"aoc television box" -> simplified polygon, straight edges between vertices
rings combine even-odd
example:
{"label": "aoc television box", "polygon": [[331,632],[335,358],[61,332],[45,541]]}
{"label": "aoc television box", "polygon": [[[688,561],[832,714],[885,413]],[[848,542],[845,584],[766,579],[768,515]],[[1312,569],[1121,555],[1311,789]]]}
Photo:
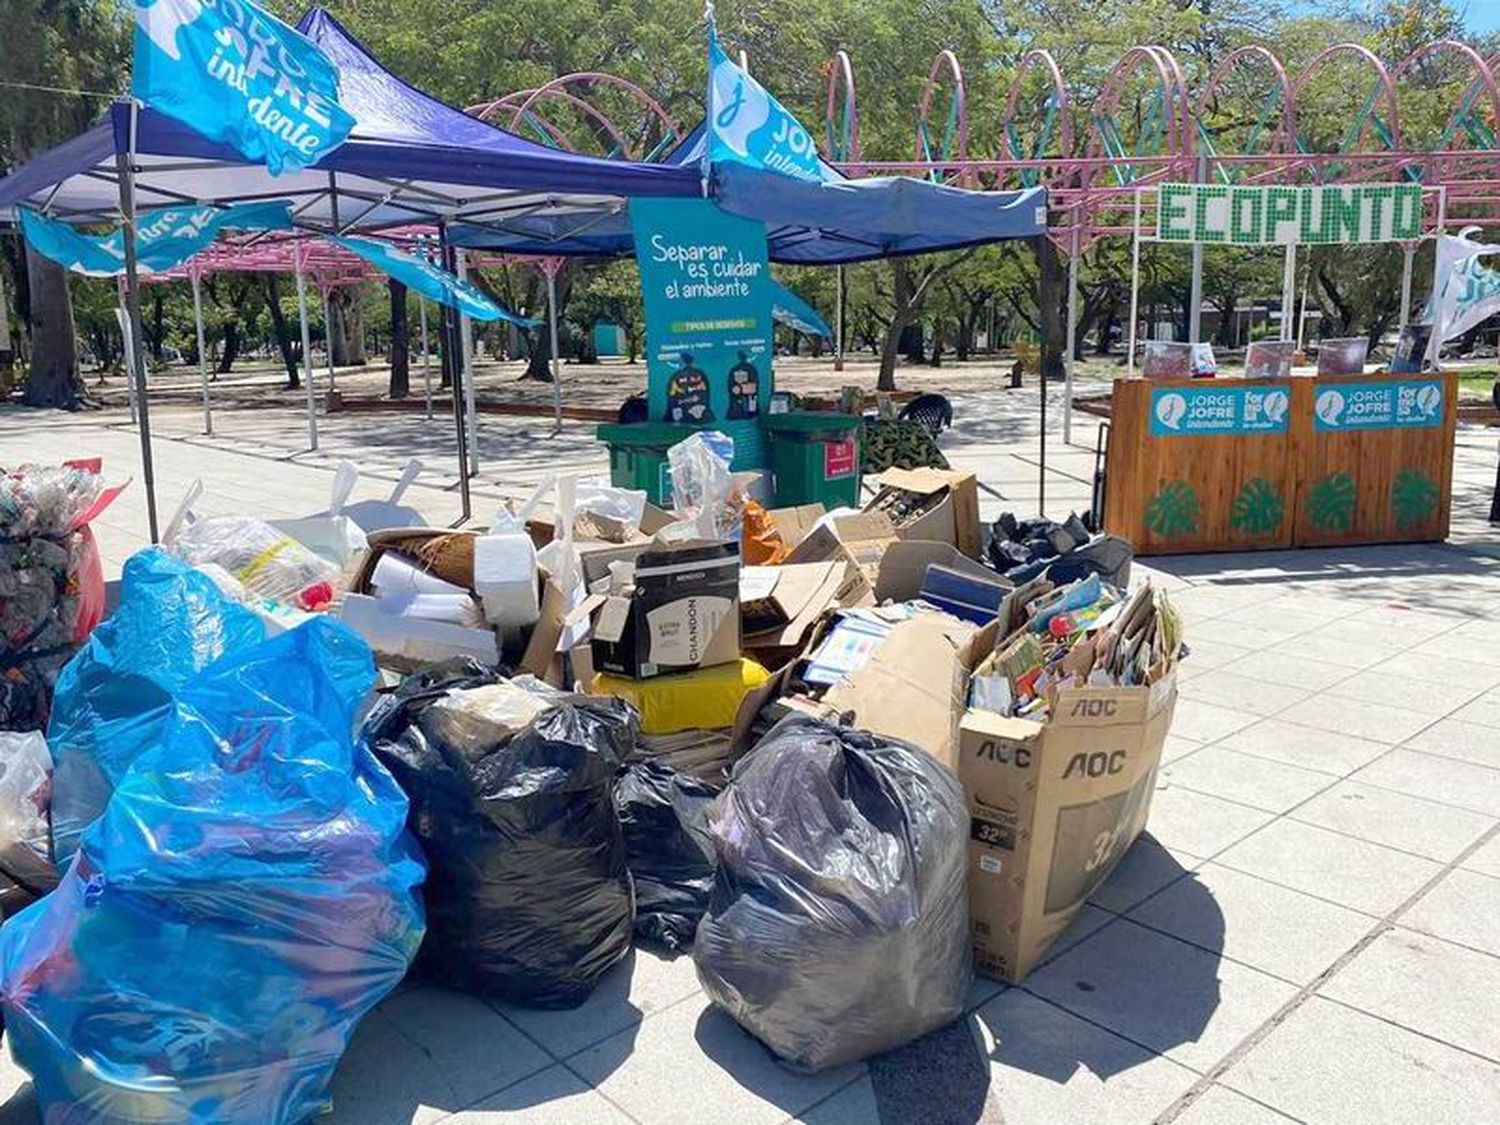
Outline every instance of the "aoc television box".
{"label": "aoc television box", "polygon": [[592,648],[594,669],[638,679],[736,661],[740,656],[740,555],[735,542],[699,542],[660,544],[640,553],[635,560],[632,588],[607,597],[594,618]]}
{"label": "aoc television box", "polygon": [[1145,826],[1165,740],[1176,703],[1175,672],[1148,686],[1064,688],[1050,720],[1041,723],[969,709],[959,727],[959,769],[972,816],[969,852],[970,909],[977,970],[1010,983],[1021,980],[1109,874]]}

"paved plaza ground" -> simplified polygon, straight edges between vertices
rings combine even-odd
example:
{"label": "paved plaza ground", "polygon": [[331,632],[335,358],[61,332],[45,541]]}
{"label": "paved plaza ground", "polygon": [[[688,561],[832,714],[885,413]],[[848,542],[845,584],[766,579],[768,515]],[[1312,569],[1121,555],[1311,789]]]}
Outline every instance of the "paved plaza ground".
{"label": "paved plaza ground", "polygon": [[[1137,569],[1168,586],[1185,616],[1189,656],[1147,833],[1022,987],[977,980],[965,1020],[889,1055],[807,1078],[785,1071],[703,997],[690,962],[636,951],[578,1011],[537,1013],[421,987],[403,987],[364,1021],[338,1073],[331,1125],[396,1125],[444,1120],[465,1125],[752,1125],[796,1120],[814,1125],[1142,1125],[1155,1121],[1192,1125],[1491,1125],[1500,1120],[1500,545],[1500,531],[1485,522],[1497,462],[1496,430],[1460,430],[1449,544],[1154,559]],[[158,490],[164,519],[194,476],[204,480],[203,511],[294,517],[324,507],[337,459],[351,456],[365,469],[358,497],[382,496],[409,455],[429,466],[409,500],[438,522],[458,515],[450,421],[418,414],[324,417],[320,452],[307,454],[305,420],[289,407],[221,411],[209,439],[189,401],[162,402],[156,413]],[[1037,390],[1005,390],[979,377],[953,394],[958,425],[941,442],[949,457],[1003,496],[983,495],[984,515],[1036,510],[1039,466]],[[590,424],[486,415],[481,421],[477,516],[554,471],[608,471]],[[73,416],[0,409],[0,464],[100,454],[114,475],[138,475],[137,435],[117,409]],[[1080,414],[1070,448],[1058,441],[1060,401],[1053,404],[1045,488],[1049,515],[1088,507],[1097,421]],[[146,539],[139,479],[98,525],[109,575]],[[37,1120],[26,1076],[6,1058],[0,1073],[0,1124]]]}

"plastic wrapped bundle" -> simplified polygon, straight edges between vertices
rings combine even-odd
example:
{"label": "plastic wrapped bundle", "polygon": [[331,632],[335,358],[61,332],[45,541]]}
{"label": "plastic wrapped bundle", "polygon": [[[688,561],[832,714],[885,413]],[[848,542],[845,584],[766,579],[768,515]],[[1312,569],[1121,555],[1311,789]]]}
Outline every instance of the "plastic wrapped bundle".
{"label": "plastic wrapped bundle", "polygon": [[55,854],[61,863],[76,851],[79,835],[103,810],[116,785],[139,756],[154,747],[169,716],[174,693],[225,654],[244,652],[265,639],[265,627],[256,615],[221,592],[213,580],[156,547],[132,555],[124,567],[118,608],[61,673],[47,738],[56,766],[52,814]]}
{"label": "plastic wrapped bundle", "polygon": [[37,730],[46,725],[55,681],[60,669],[103,616],[105,597],[102,567],[88,522],[107,506],[123,488],[105,489],[97,462],[81,462],[55,466],[23,465],[0,476],[0,730]]}
{"label": "plastic wrapped bundle", "polygon": [[795,715],[782,721],[737,765],[730,786],[709,813],[709,828],[721,866],[709,910],[699,925],[693,954],[700,980],[713,1001],[795,1070],[816,1071],[895,1048],[960,1016],[972,975],[966,882],[968,819],[962,787],[951,772],[919,748]]}
{"label": "plastic wrapped bundle", "polygon": [[49,817],[53,765],[44,737],[38,732],[15,733],[0,732],[0,915],[8,917],[54,888],[59,878],[52,862]]}
{"label": "plastic wrapped bundle", "polygon": [[356,711],[375,680],[371,652],[356,636],[331,621],[318,620],[216,664],[181,691],[156,746],[135,763],[83,840],[78,856],[56,891],[0,929],[0,993],[13,1054],[32,1075],[44,1120],[120,1123],[213,1122],[217,1125],[293,1125],[327,1109],[333,1071],[361,1016],[400,981],[422,938],[421,861],[404,830],[407,802],[388,774],[350,738]]}
{"label": "plastic wrapped bundle", "polygon": [[252,593],[270,600],[307,610],[327,607],[342,584],[342,569],[264,521],[251,517],[228,516],[197,519],[172,531],[167,547],[190,565],[209,563],[222,567]]}
{"label": "plastic wrapped bundle", "polygon": [[634,881],[636,897],[636,935],[674,951],[689,948],[714,888],[717,859],[707,829],[708,810],[719,791],[718,787],[654,761],[633,764],[620,778],[614,796],[625,838],[628,864]]}
{"label": "plastic wrapped bundle", "polygon": [[[495,702],[483,689],[499,676],[473,661],[453,661],[408,678],[395,693],[379,699],[366,722],[365,738],[411,799],[410,826],[426,854],[430,870],[426,893],[430,927],[416,967],[420,974],[443,983],[537,1007],[562,1008],[580,1005],[603,975],[628,952],[635,914],[624,843],[611,795],[615,776],[637,735],[634,711],[618,700],[560,693],[527,676],[510,683],[545,700],[546,708],[517,732],[495,739]],[[472,722],[459,722],[454,707],[473,706]]]}

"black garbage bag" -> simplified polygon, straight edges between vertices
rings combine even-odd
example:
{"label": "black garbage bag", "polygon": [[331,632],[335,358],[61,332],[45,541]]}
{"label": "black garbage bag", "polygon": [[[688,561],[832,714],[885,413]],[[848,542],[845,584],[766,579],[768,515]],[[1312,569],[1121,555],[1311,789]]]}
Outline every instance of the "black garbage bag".
{"label": "black garbage bag", "polygon": [[624,842],[612,797],[615,776],[634,743],[638,720],[629,705],[616,699],[560,693],[529,677],[508,681],[473,661],[452,661],[410,677],[395,692],[378,701],[365,722],[365,736],[377,756],[391,771],[410,799],[409,827],[426,853],[430,870],[425,890],[429,927],[413,972],[427,979],[536,1007],[565,1008],[582,1004],[601,977],[629,951],[635,911]]}
{"label": "black garbage bag", "polygon": [[969,814],[958,778],[931,756],[908,744],[796,715],[782,721],[736,766],[729,788],[710,810],[709,829],[721,863],[712,900],[698,930],[693,953],[699,979],[713,1001],[794,1070],[816,1071],[893,1049],[959,1017],[973,976],[966,879]]}
{"label": "black garbage bag", "polygon": [[626,843],[627,861],[634,881],[636,897],[635,933],[642,939],[660,944],[673,952],[689,947],[713,891],[717,860],[707,827],[708,808],[721,790],[717,786],[654,761],[633,764],[621,777],[615,790],[615,801]]}

